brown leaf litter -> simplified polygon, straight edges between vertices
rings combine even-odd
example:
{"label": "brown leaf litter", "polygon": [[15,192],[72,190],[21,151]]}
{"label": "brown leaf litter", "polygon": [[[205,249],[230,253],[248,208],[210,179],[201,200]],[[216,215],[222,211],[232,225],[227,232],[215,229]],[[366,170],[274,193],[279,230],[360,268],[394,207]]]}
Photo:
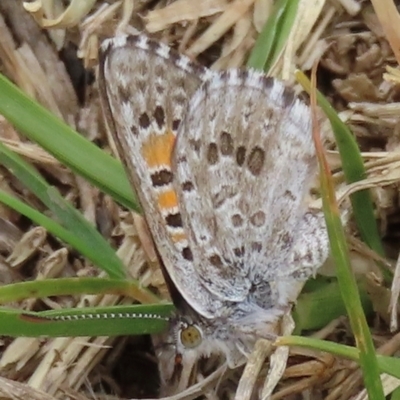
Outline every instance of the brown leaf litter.
{"label": "brown leaf litter", "polygon": [[[59,0],[43,1],[37,0],[24,7],[21,1],[0,1],[0,70],[24,91],[89,139],[108,151],[114,146],[107,139],[99,107],[97,88],[82,70],[81,62],[91,71],[96,64],[99,42],[119,31],[143,30],[211,68],[222,69],[243,65],[272,9],[273,0],[190,0],[162,1],[130,0],[107,2],[100,0],[63,2]],[[374,195],[376,216],[389,260],[387,264],[394,267],[399,251],[399,163],[400,91],[396,57],[385,35],[389,34],[391,43],[397,43],[392,21],[382,24],[370,3],[354,0],[301,0],[289,42],[273,69],[273,75],[293,81],[293,72],[296,67],[307,72],[320,57],[319,87],[353,132],[361,148],[367,171],[367,179],[353,185],[339,187],[338,195],[368,187]],[[48,399],[69,398],[74,399],[148,397],[157,395],[157,371],[149,340],[141,338],[98,338],[45,339],[27,338],[3,339],[0,363],[0,398]],[[154,254],[140,218],[121,208],[110,198],[64,167],[59,162],[18,133],[2,118],[0,137],[5,144],[38,168],[49,181],[94,224],[118,251],[132,277],[167,297],[162,275],[154,262]],[[14,211],[0,204],[0,277],[3,284],[29,279],[101,275],[92,265]],[[307,392],[310,398],[334,400],[365,397],[361,373],[354,362],[302,349],[292,349],[288,365],[272,399],[295,399]],[[390,316],[386,310],[391,297],[374,266],[372,254],[356,241],[351,241],[353,265],[368,276],[369,291],[375,305],[375,319],[371,321],[376,345],[380,354],[393,355],[399,349],[399,336],[389,333]],[[61,296],[49,299],[29,299],[14,305],[30,310],[64,307],[117,304],[128,300],[110,296]],[[205,398],[233,398],[242,371],[229,371],[222,380],[214,375],[205,379]],[[5,169],[0,166],[0,187],[41,211],[44,207]],[[353,345],[353,340],[345,318],[340,318],[312,335]],[[343,184],[343,176],[332,136],[328,134],[329,157],[337,184]],[[205,360],[197,372],[196,381],[201,381],[214,367],[213,360]],[[385,388],[396,387],[393,378],[385,376]],[[260,386],[265,378],[257,378],[251,385]],[[188,398],[199,396],[197,387]],[[146,243],[144,252],[141,241]]]}

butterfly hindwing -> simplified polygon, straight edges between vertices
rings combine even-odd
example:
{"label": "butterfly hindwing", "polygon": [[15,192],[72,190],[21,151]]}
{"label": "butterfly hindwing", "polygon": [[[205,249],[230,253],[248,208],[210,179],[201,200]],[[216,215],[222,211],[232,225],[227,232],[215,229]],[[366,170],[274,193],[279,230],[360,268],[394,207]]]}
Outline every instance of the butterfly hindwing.
{"label": "butterfly hindwing", "polygon": [[189,243],[192,249],[198,276],[212,293],[221,300],[244,301],[257,280],[274,280],[277,274],[285,276],[284,269],[292,251],[296,228],[304,214],[305,208],[302,203],[310,185],[310,179],[316,172],[316,158],[311,136],[311,118],[309,108],[295,97],[293,92],[278,81],[253,71],[232,70],[216,74],[198,90],[189,104],[188,112],[179,130],[174,156],[177,185],[184,225],[190,234]]}

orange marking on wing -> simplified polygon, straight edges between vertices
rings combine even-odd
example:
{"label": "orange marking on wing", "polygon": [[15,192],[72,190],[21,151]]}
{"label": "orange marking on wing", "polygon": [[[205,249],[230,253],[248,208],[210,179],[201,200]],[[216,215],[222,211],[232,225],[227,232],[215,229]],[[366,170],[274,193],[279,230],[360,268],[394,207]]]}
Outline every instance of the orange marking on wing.
{"label": "orange marking on wing", "polygon": [[172,234],[171,237],[173,242],[175,243],[180,242],[186,240],[187,240],[187,235],[182,231],[183,232]]}
{"label": "orange marking on wing", "polygon": [[172,189],[169,189],[165,191],[158,194],[158,205],[160,209],[161,210],[170,209],[178,206],[178,200],[176,192]]}
{"label": "orange marking on wing", "polygon": [[[169,129],[164,135],[150,135],[148,141],[143,144],[141,151],[143,156],[146,161],[149,168],[156,168],[161,165],[164,166],[171,166],[171,156],[175,140],[175,136]],[[174,189],[170,188],[169,189],[162,191],[158,194],[157,201],[160,211],[172,209],[178,206],[178,200],[177,195]],[[180,242],[187,239],[187,235],[182,231],[171,234],[171,238],[174,243]]]}
{"label": "orange marking on wing", "polygon": [[150,168],[154,168],[160,165],[171,165],[171,156],[175,140],[175,136],[169,129],[165,134],[161,135],[156,135],[154,134],[150,135],[148,141],[144,143],[141,150],[143,156],[147,163]]}

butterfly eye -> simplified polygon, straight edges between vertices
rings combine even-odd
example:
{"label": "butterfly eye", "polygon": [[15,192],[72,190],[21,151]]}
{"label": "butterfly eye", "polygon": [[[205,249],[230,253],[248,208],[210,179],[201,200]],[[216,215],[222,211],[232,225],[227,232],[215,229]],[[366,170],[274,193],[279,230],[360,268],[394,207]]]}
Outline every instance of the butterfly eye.
{"label": "butterfly eye", "polygon": [[191,325],[184,328],[180,331],[180,338],[182,345],[186,348],[194,348],[198,347],[201,343],[202,341],[202,334],[201,330],[197,327],[193,325]]}

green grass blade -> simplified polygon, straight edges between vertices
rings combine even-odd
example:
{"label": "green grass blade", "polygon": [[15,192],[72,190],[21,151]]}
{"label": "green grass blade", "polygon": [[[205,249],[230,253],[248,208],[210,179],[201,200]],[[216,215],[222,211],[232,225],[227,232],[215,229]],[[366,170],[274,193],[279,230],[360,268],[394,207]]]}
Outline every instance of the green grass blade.
{"label": "green grass blade", "polygon": [[2,75],[0,73],[0,113],[22,133],[52,154],[61,162],[112,197],[121,204],[133,210],[140,211],[138,203],[133,194],[131,186],[120,163],[77,133],[58,118],[26,95]]}
{"label": "green grass blade", "polygon": [[174,307],[170,304],[159,304],[157,305],[138,305],[88,308],[51,311],[47,311],[39,313],[23,312],[4,308],[0,309],[0,334],[15,337],[38,337],[42,336],[53,337],[102,336],[135,335],[161,333],[168,327],[168,319]]}
{"label": "green grass blade", "polygon": [[5,285],[0,287],[0,304],[18,301],[29,298],[37,298],[61,295],[101,294],[111,294],[122,295],[133,298],[142,303],[159,303],[159,299],[147,289],[141,287],[137,281],[130,281],[123,279],[95,278],[63,278],[39,280],[35,281],[21,282]]}
{"label": "green grass blade", "polygon": [[[313,117],[313,133],[320,170],[321,187],[323,206],[331,250],[331,255],[335,263],[337,277],[340,287],[341,294],[345,303],[351,326],[359,351],[359,361],[363,374],[364,383],[370,399],[383,400],[385,398],[382,384],[379,374],[379,369],[374,346],[363,310],[356,282],[355,277],[352,271],[347,243],[341,220],[340,213],[337,203],[331,173],[324,152],[318,129],[316,110],[314,110]],[[316,93],[314,90],[311,94],[311,105],[316,108]]]}
{"label": "green grass blade", "polygon": [[65,229],[75,236],[74,242],[80,241],[79,248],[94,264],[108,273],[112,278],[121,278],[125,277],[125,269],[122,263],[108,243],[92,225],[73,207],[62,197],[56,189],[48,185],[47,183],[33,167],[27,163],[19,156],[8,149],[0,142],[0,162],[6,167],[28,188],[50,209],[61,224]]}
{"label": "green grass blade", "polygon": [[[329,195],[323,195],[324,211],[329,235],[331,250],[331,254],[336,266],[336,271],[342,297],[346,307],[353,333],[356,339],[357,347],[360,351],[359,360],[363,375],[365,386],[370,397],[377,400],[385,398],[382,385],[379,376],[379,370],[373,343],[362,306],[354,275],[352,271],[346,239],[343,229],[338,209],[331,210],[334,193],[332,186],[329,190]],[[323,192],[328,192],[327,183],[321,185],[326,187]],[[326,168],[323,174],[327,173]],[[327,180],[322,177],[322,181]]]}
{"label": "green grass blade", "polygon": [[0,189],[0,202],[4,204],[33,221],[34,223],[43,227],[49,232],[64,242],[70,245],[83,255],[90,259],[90,254],[85,254],[86,246],[82,245],[81,241],[73,234],[68,231],[55,221],[14,197]]}
{"label": "green grass blade", "polygon": [[273,11],[267,21],[254,46],[247,63],[247,67],[265,71],[268,72],[279,56],[289,36],[293,23],[295,19],[298,5],[298,0],[279,0],[275,3]]}

